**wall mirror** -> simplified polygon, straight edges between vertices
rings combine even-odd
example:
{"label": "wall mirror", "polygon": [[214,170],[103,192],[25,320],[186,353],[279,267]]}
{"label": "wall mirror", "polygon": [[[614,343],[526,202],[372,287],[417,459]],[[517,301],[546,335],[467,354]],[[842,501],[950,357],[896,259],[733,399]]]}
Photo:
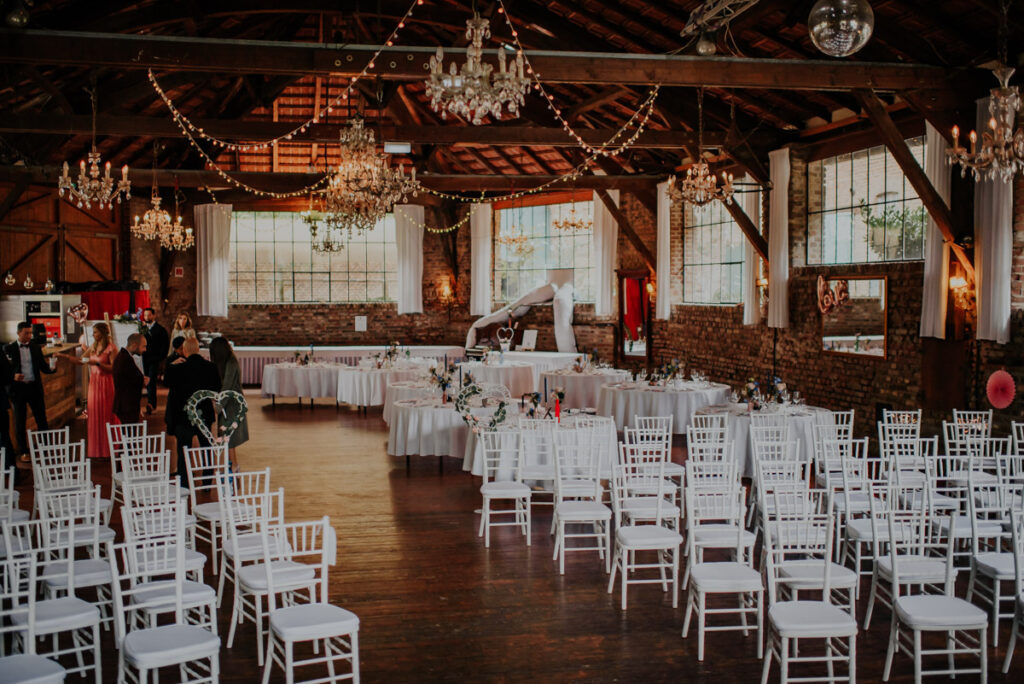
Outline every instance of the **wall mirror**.
{"label": "wall mirror", "polygon": [[652,357],[653,351],[651,344],[651,301],[649,284],[651,283],[650,273],[645,270],[617,270],[618,286],[619,320],[616,329],[616,362],[621,363],[633,361],[645,366]]}
{"label": "wall mirror", "polygon": [[887,354],[887,277],[869,276],[836,276],[827,278],[818,276],[818,305],[822,318],[822,349],[827,352],[885,359]]}

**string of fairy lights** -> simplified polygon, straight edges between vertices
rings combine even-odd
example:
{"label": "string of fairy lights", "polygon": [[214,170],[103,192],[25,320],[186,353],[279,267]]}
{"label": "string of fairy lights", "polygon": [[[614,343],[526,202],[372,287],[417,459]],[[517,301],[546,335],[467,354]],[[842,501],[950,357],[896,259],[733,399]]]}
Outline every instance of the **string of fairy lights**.
{"label": "string of fairy lights", "polygon": [[[311,117],[284,134],[262,141],[235,142],[209,134],[180,111],[160,84],[152,70],[148,72],[150,82],[189,144],[198,151],[209,168],[230,186],[262,198],[287,199],[319,192],[329,178],[328,173],[312,183],[291,191],[280,192],[260,189],[239,180],[223,169],[216,160],[198,141],[202,140],[221,150],[246,152],[267,150],[291,141],[346,102],[358,81],[368,76],[386,47],[392,47],[414,11],[425,0],[414,0],[382,45],[376,49],[366,66],[329,102],[315,111]],[[422,191],[442,199],[465,203],[515,201],[547,190],[559,183],[574,181],[584,174],[597,158],[616,156],[632,147],[645,129],[661,87],[656,84],[625,123],[604,143],[596,145],[589,144],[569,123],[540,79],[540,75],[533,67],[503,2],[499,0],[498,13],[502,15],[508,26],[518,54],[522,55],[535,90],[544,97],[547,105],[564,130],[589,156],[568,171],[537,186],[497,196],[470,198],[462,195],[421,187]],[[421,224],[422,228],[433,233],[448,233],[469,221],[469,214],[445,229]],[[633,132],[623,140],[618,142],[635,125]]]}

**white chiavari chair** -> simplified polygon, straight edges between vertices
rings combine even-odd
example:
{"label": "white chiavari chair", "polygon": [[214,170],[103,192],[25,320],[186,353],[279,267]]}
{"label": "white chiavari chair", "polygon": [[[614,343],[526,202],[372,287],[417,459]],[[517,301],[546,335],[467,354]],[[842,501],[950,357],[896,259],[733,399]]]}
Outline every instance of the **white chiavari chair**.
{"label": "white chiavari chair", "polygon": [[[666,476],[666,481],[659,486],[665,494],[665,501],[657,505],[652,495],[657,491],[659,485],[646,478],[639,478],[619,483],[624,489],[620,492],[619,505],[614,511],[616,526],[654,521],[660,510],[663,523],[673,529],[678,529],[678,522],[680,518],[680,509],[676,504],[675,489],[677,485]],[[619,445],[619,464],[635,466],[637,471],[656,472],[659,468],[665,471],[664,451],[659,444],[634,444],[624,443]]]}
{"label": "white chiavari chair", "polygon": [[[692,526],[687,524],[687,543],[684,551],[688,554],[691,547],[698,549],[702,552],[708,549],[732,549],[735,544],[734,539],[739,535],[743,557],[734,560],[752,562],[753,553],[757,538],[756,534],[746,529],[742,518],[738,519],[729,518],[715,521],[706,520]],[[704,462],[688,460],[685,465],[687,474],[684,498],[693,492],[743,492],[738,467],[735,461],[710,461]],[[683,586],[688,588],[690,563],[688,563],[684,575]],[[691,526],[695,536],[692,542],[689,538]]]}
{"label": "white chiavari chair", "polygon": [[[866,438],[858,442],[859,446],[843,458],[843,488],[836,496],[834,500],[842,499],[842,503],[835,503],[837,513],[837,522],[841,520],[842,526],[837,535],[838,542],[842,545],[841,564],[847,567],[852,556],[854,572],[860,577],[872,575],[873,568],[864,566],[866,562],[872,562],[872,552],[874,540],[874,529],[870,514],[870,502],[873,486],[887,483],[880,470],[880,464],[868,457],[867,450]],[[859,582],[856,590],[859,596]]]}
{"label": "white chiavari chair", "polygon": [[144,422],[137,423],[108,423],[106,427],[109,449],[111,457],[112,477],[112,489],[111,498],[113,502],[120,503],[124,500],[121,491],[122,478],[121,469],[121,457],[124,447],[124,441],[128,439],[135,439],[144,435],[148,434],[148,423]]}
{"label": "white chiavari chair", "polygon": [[[229,557],[229,552],[225,545],[227,538],[227,531],[224,526],[226,512],[223,497],[227,496],[240,497],[251,497],[261,494],[270,495],[270,467],[263,470],[234,473],[218,482],[218,504],[220,511],[220,544],[221,552],[218,564],[220,569],[217,589],[218,609],[221,605],[226,581],[234,582],[233,563]],[[243,552],[251,555],[253,538],[242,537],[239,541],[243,548]],[[240,500],[235,505],[235,510],[245,514],[244,502]]]}
{"label": "white chiavari chair", "polygon": [[1002,618],[1013,619],[1016,597],[1012,590],[1008,593],[1004,591],[1005,585],[1015,582],[1015,574],[1012,541],[1009,526],[1014,509],[1021,510],[1022,485],[1014,483],[971,483],[968,499],[968,517],[971,527],[971,554],[970,577],[966,596],[967,600],[984,605],[991,614],[992,622],[993,646],[998,646],[999,623]]}
{"label": "white chiavari chair", "polygon": [[727,429],[729,413],[715,413],[713,414],[694,414],[691,418],[688,428],[692,427],[697,429],[714,428]]}
{"label": "white chiavari chair", "polygon": [[46,447],[56,447],[70,443],[70,425],[63,428],[46,430],[27,430],[27,437],[30,455],[34,459],[39,448]]}
{"label": "white chiavari chair", "polygon": [[[521,464],[526,455],[522,447],[521,433],[517,431],[501,430],[484,430],[479,433],[483,450],[484,465],[483,480],[480,490],[483,502],[478,536],[485,537],[485,548],[489,548],[491,527],[512,526],[519,527],[526,539],[527,546],[531,545],[531,512],[530,508],[531,490],[521,479]],[[512,508],[491,508],[495,501],[511,502]]]}
{"label": "white chiavari chair", "polygon": [[4,559],[0,564],[0,644],[9,637],[21,643],[21,653],[9,655],[0,652],[0,677],[3,681],[16,682],[29,682],[33,684],[59,684],[65,680],[66,671],[60,664],[48,658],[36,654],[37,624],[37,568],[35,559],[31,556]]}
{"label": "white chiavari chair", "polygon": [[833,426],[836,430],[836,439],[853,439],[853,432],[855,420],[855,409],[841,411],[832,411],[816,414],[815,419],[815,425]]}
{"label": "white chiavari chair", "polygon": [[[531,499],[531,506],[540,504],[547,505],[546,495],[551,495],[551,505],[555,502],[554,488],[555,476],[554,432],[557,426],[549,420],[537,418],[521,418],[518,423],[522,447],[527,457],[521,461],[521,474],[523,481],[535,482]],[[535,495],[539,493],[545,494],[545,500],[541,500]],[[554,525],[552,525],[552,535],[554,532]]]}
{"label": "white chiavari chair", "polygon": [[[178,505],[186,505],[179,496],[179,487],[176,477],[162,482],[127,482],[124,487],[125,504],[121,509],[122,522],[126,541],[140,541],[171,537],[175,536],[179,531],[167,526],[169,522],[173,522],[177,519],[159,511],[174,511]],[[195,549],[196,518],[185,512],[181,517],[185,526],[183,533],[186,541],[185,560],[186,571],[194,581],[201,581],[207,559],[205,554]]]}
{"label": "white chiavari chair", "polygon": [[841,482],[842,472],[842,456],[852,438],[847,436],[840,426],[833,424],[821,424],[815,423],[812,427],[815,482],[818,487],[831,488],[837,488]]}
{"label": "white chiavari chair", "polygon": [[217,575],[219,558],[219,546],[221,513],[218,497],[221,482],[230,476],[230,465],[228,445],[207,447],[185,447],[186,466],[188,470],[188,479],[190,508],[197,521],[194,534],[196,538],[207,543],[210,548],[210,557],[213,573]]}
{"label": "white chiavari chair", "polygon": [[901,425],[914,426],[916,430],[916,436],[920,436],[920,428],[922,416],[922,409],[910,410],[901,410],[883,409],[882,422],[888,425]]}
{"label": "white chiavari chair", "polygon": [[1024,626],[1024,511],[1016,510],[1011,513],[1011,534],[1014,565],[1014,587],[1015,607],[1012,630],[1002,669],[1003,674],[1008,673],[1012,661],[1017,640]]}
{"label": "white chiavari chair", "polygon": [[[15,487],[16,468],[11,467],[0,470],[0,521],[19,522],[30,518],[30,512],[19,508],[20,494]],[[0,463],[4,463],[5,450],[0,447]]]}
{"label": "white chiavari chair", "polygon": [[[555,544],[553,559],[559,560],[559,573],[564,575],[564,561],[566,552],[598,551],[599,557],[605,560],[606,569],[610,561],[610,543],[612,510],[602,503],[603,493],[599,455],[590,440],[581,440],[577,432],[554,430],[555,470],[555,506],[554,510]],[[583,545],[569,545],[569,540],[581,540]]]}

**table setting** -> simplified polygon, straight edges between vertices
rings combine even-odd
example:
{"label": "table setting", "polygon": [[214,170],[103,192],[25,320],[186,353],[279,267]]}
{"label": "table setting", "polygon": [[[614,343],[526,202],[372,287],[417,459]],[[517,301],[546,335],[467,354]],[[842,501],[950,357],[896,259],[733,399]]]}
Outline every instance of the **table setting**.
{"label": "table setting", "polygon": [[327,362],[311,362],[306,364],[290,362],[269,364],[264,366],[261,387],[262,395],[274,397],[279,396],[315,399],[316,398],[336,398],[338,391],[338,372],[346,367],[340,364]]}
{"label": "table setting", "polygon": [[383,406],[387,395],[387,387],[394,382],[423,379],[425,370],[415,366],[401,368],[344,367],[337,371],[337,401],[360,407]]}
{"label": "table setting", "polygon": [[541,383],[547,390],[543,393],[547,395],[548,391],[557,387],[564,389],[563,408],[568,409],[596,408],[599,403],[600,390],[603,385],[629,382],[632,378],[632,373],[626,370],[590,366],[578,369],[574,367],[563,369],[545,371],[541,373]]}
{"label": "table setting", "polygon": [[731,389],[728,385],[711,382],[700,373],[693,373],[688,381],[682,378],[677,367],[668,365],[655,371],[650,376],[643,370],[635,381],[612,382],[601,386],[598,397],[598,414],[613,417],[619,430],[634,426],[634,417],[639,416],[673,416],[673,434],[685,434],[695,411],[708,405],[724,403],[729,397]]}
{"label": "table setting", "polygon": [[425,399],[439,395],[440,391],[436,385],[430,381],[421,379],[401,380],[393,382],[387,387],[382,416],[385,424],[390,424],[393,415],[395,402],[413,399]]}
{"label": "table setting", "polygon": [[470,375],[475,382],[488,384],[501,385],[507,388],[514,398],[536,391],[536,384],[534,376],[534,367],[529,363],[521,361],[508,361],[495,363],[488,362],[465,362],[458,365],[459,373],[463,376]]}

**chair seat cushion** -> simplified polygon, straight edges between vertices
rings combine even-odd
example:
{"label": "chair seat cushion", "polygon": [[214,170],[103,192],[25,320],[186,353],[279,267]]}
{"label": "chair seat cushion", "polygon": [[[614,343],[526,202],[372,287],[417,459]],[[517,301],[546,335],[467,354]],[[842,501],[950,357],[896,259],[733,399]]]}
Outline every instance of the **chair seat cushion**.
{"label": "chair seat cushion", "polygon": [[870,509],[870,495],[865,492],[858,491],[854,492],[850,492],[848,496],[840,495],[838,492],[833,500],[835,509],[842,513],[867,513]]}
{"label": "chair seat cushion", "polygon": [[580,521],[607,520],[611,518],[611,510],[605,505],[595,501],[564,501],[557,504],[555,508],[555,515],[559,520],[566,521]]}
{"label": "chair seat cushion", "polygon": [[680,546],[682,542],[682,537],[678,532],[659,525],[623,525],[616,532],[617,543],[621,546],[631,550],[651,550],[668,549]]}
{"label": "chair seat cushion", "polygon": [[998,478],[995,474],[980,470],[968,471],[970,470],[957,470],[946,473],[945,479],[951,483],[958,486],[966,486],[972,482],[976,484],[991,484],[997,482]]}
{"label": "chair seat cushion", "polygon": [[[97,559],[84,559],[73,561],[74,587],[90,587],[100,585],[109,585],[112,581],[112,574],[109,562]],[[63,588],[68,585],[68,567],[66,561],[58,561],[44,566],[42,576],[48,587]]]}
{"label": "chair seat cushion", "polygon": [[896,610],[898,618],[902,623],[912,628],[920,630],[979,629],[986,626],[988,619],[987,612],[965,600],[951,596],[922,594],[918,595],[897,597]]}
{"label": "chair seat cushion", "polygon": [[712,593],[737,592],[753,592],[763,590],[763,585],[760,573],[756,570],[742,563],[734,562],[710,562],[694,564],[691,568],[691,580],[698,591]]}
{"label": "chair seat cushion", "polygon": [[[100,612],[98,607],[84,600],[71,596],[53,599],[49,599],[36,602],[36,615],[35,628],[37,635],[44,635],[88,627],[100,624]],[[12,621],[18,625],[27,625],[27,615],[23,613],[12,615]]]}
{"label": "chair seat cushion", "polygon": [[655,497],[632,497],[624,499],[620,502],[620,509],[622,513],[632,518],[647,519],[654,519],[659,512],[663,520],[674,520],[679,518],[680,512],[678,507],[664,500],[659,505]]}
{"label": "chair seat cushion", "polygon": [[775,630],[783,638],[801,638],[848,637],[857,633],[857,624],[851,615],[836,605],[820,601],[785,601],[777,603],[768,610],[768,617]]}
{"label": "chair seat cushion", "polygon": [[[240,560],[258,560],[263,558],[263,552],[262,539],[260,533],[245,533],[237,536],[236,541],[239,551],[238,553]],[[274,556],[290,550],[290,546],[284,541],[284,548],[280,548],[282,544],[276,534],[269,537],[270,554]],[[229,543],[224,546],[224,554],[229,558],[234,558],[235,553],[233,544]]]}
{"label": "chair seat cushion", "polygon": [[[900,584],[933,583],[940,583],[945,581],[946,573],[946,561],[940,558],[915,555],[911,556],[901,556],[897,559]],[[893,575],[892,570],[892,559],[888,554],[878,559],[877,567],[881,576],[887,579],[891,579]],[[955,577],[956,569],[953,570]]]}
{"label": "chair seat cushion", "polygon": [[[737,526],[728,524],[708,524],[699,526],[694,532],[694,539],[697,545],[705,547],[718,548],[735,548],[737,541]],[[742,530],[740,534],[740,544],[744,547],[753,547],[756,541],[756,535],[748,530]]]}
{"label": "chair seat cushion", "polygon": [[353,613],[340,607],[328,604],[317,603],[315,604],[304,604],[277,609],[270,613],[270,627],[277,636],[286,641],[302,641],[320,639],[333,636],[340,636],[357,632],[359,627],[359,618]]}
{"label": "chair seat cushion", "polygon": [[[139,604],[151,604],[147,609],[157,608],[162,604],[167,604],[172,611],[175,598],[175,582],[171,580],[159,580],[141,584],[136,587],[137,592],[132,595],[132,602]],[[216,591],[208,585],[198,582],[187,580],[183,584],[182,596],[184,605],[188,607],[214,601],[216,597]]]}
{"label": "chair seat cushion", "polygon": [[666,477],[673,478],[685,476],[685,467],[681,464],[670,461],[666,461],[663,468],[663,472]]}
{"label": "chair seat cushion", "polygon": [[[185,557],[185,567],[186,571],[202,570],[205,566],[207,558],[204,553],[191,549],[186,548],[184,553]],[[162,555],[152,550],[139,552],[137,556],[138,560],[143,567],[154,562],[157,566],[161,566],[167,561]]]}
{"label": "chair seat cushion", "polygon": [[220,637],[203,628],[191,625],[168,625],[129,632],[122,643],[125,660],[138,668],[150,669],[185,663],[218,655],[220,648]]}
{"label": "chair seat cushion", "polygon": [[[287,560],[276,560],[271,562],[271,571],[273,575],[274,588],[276,592],[307,586],[311,581],[315,580],[315,571],[312,566]],[[261,563],[247,565],[241,568],[238,573],[240,587],[250,591],[264,591],[268,590],[266,565]]]}
{"label": "chair seat cushion", "polygon": [[974,562],[978,572],[987,576],[995,578],[999,580],[1012,580],[1015,578],[1014,559],[1014,554],[1009,552],[985,552],[974,555]]}
{"label": "chair seat cushion", "polygon": [[196,504],[193,508],[193,513],[199,520],[210,521],[220,521],[221,517],[220,502],[208,502],[200,504]]}
{"label": "chair seat cushion", "polygon": [[[798,590],[819,589],[823,586],[824,564],[822,560],[794,560],[783,562],[779,567],[779,576],[786,579],[785,586]],[[830,586],[835,589],[847,589],[855,587],[859,579],[857,573],[847,567],[831,562],[830,569]]]}
{"label": "chair seat cushion", "polygon": [[0,510],[0,520],[6,520],[14,523],[27,521],[30,517],[30,512],[19,508],[11,507],[6,507]]}
{"label": "chair seat cushion", "polygon": [[59,684],[65,680],[65,669],[59,664],[43,656],[24,654],[0,657],[0,684]]}
{"label": "chair seat cushion", "polygon": [[[958,515],[954,517],[953,528],[953,538],[967,538],[973,536],[971,519],[966,515]],[[979,537],[990,538],[1002,536],[1004,531],[1001,523],[997,521],[981,520],[977,522]],[[943,517],[933,521],[933,528],[939,530],[942,536],[947,536],[949,529],[950,517]]]}
{"label": "chair seat cushion", "polygon": [[[93,526],[80,525],[74,528],[74,541],[76,546],[83,546],[93,543],[93,535],[97,534],[99,543],[104,543],[110,541],[114,541],[116,535],[113,529],[108,526],[102,525],[97,526],[98,530],[94,530]],[[65,544],[68,538],[67,532],[62,532],[55,536],[57,537],[56,542],[61,545]]]}
{"label": "chair seat cushion", "polygon": [[486,483],[480,487],[481,494],[488,498],[519,498],[528,497],[532,494],[529,487],[521,482],[507,481],[494,481]]}
{"label": "chair seat cushion", "polygon": [[[860,541],[871,541],[874,537],[873,529],[870,518],[865,517],[848,521],[846,527],[846,535],[848,539]],[[888,531],[885,524],[881,524],[879,532],[880,536],[883,540],[888,538]]]}

